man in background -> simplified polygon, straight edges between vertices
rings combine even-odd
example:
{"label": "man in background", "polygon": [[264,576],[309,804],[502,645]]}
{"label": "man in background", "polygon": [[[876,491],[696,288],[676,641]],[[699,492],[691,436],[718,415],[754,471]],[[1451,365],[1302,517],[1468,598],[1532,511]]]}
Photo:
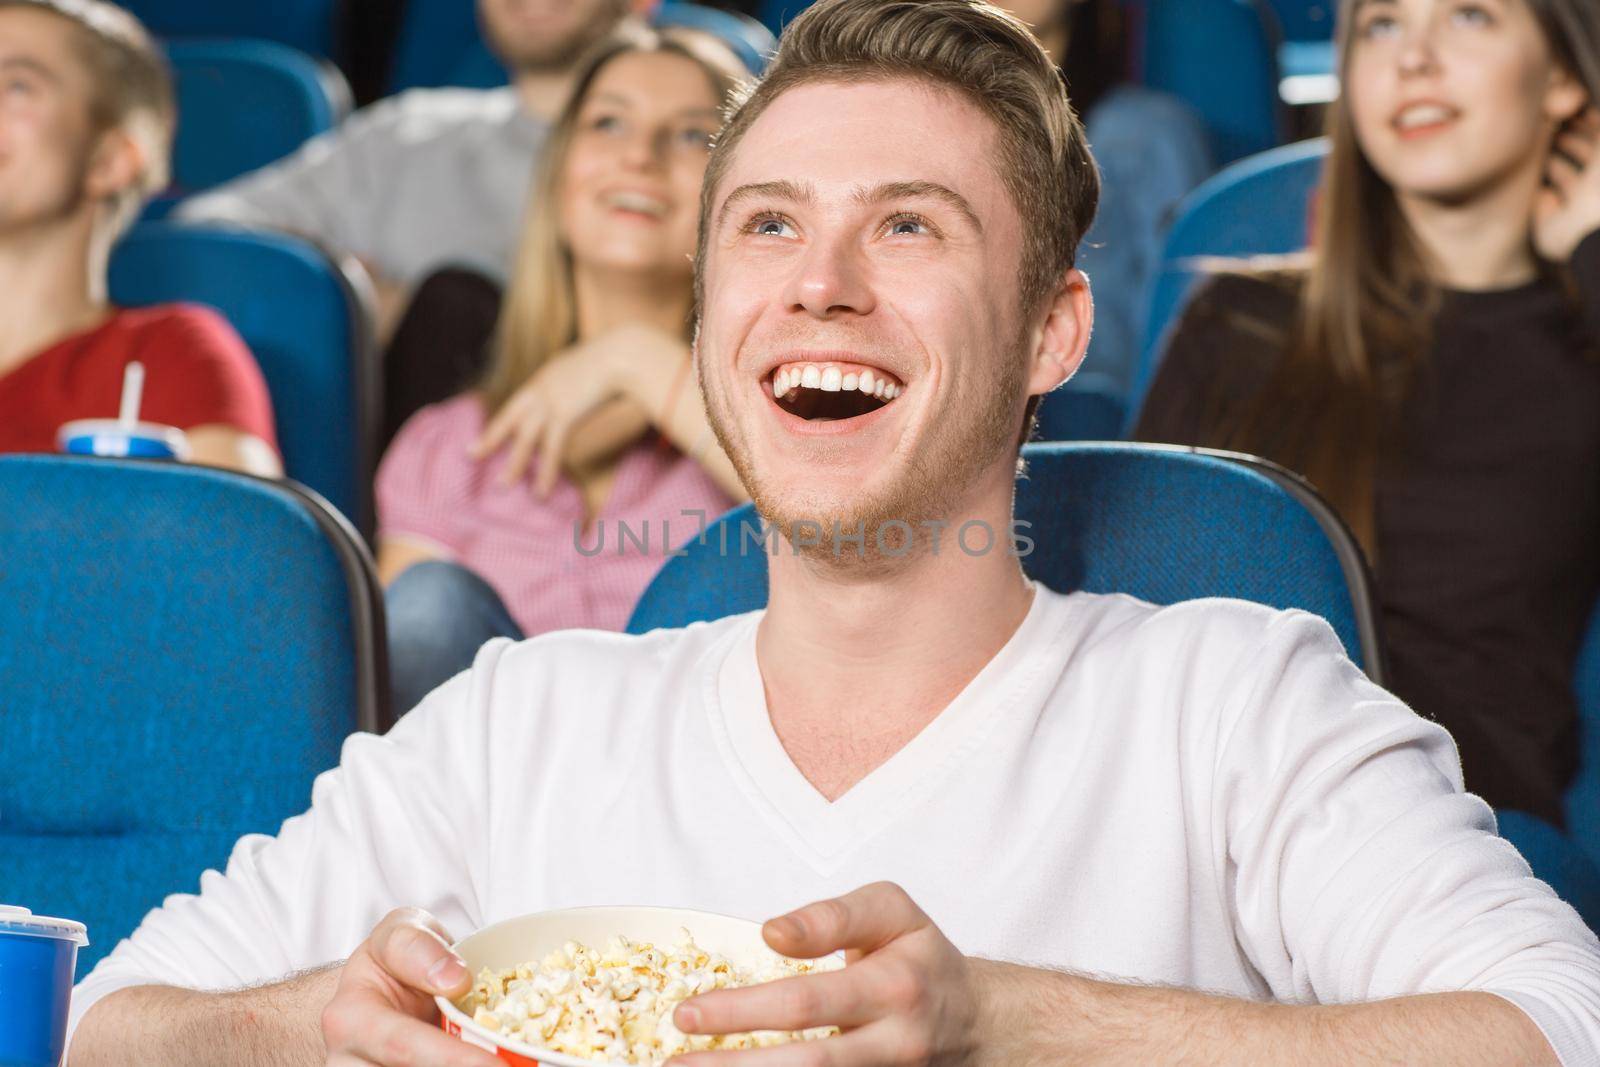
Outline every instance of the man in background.
{"label": "man in background", "polygon": [[501,282],[507,274],[531,171],[550,120],[564,98],[577,58],[628,14],[648,12],[655,0],[478,0],[478,15],[487,43],[510,72],[511,84],[495,90],[415,89],[373,104],[285,159],[185,202],[176,213],[185,220],[221,222],[292,232],[316,240],[331,251],[358,256],[372,273],[380,299],[380,333],[386,336],[416,285],[443,266],[462,266]]}

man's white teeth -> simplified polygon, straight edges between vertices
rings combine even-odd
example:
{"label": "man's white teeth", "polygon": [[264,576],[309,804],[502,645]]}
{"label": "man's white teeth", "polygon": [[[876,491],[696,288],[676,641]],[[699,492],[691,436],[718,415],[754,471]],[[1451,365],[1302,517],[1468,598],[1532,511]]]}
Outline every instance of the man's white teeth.
{"label": "man's white teeth", "polygon": [[1394,122],[1402,131],[1445,122],[1456,116],[1454,110],[1439,104],[1418,104],[1407,108],[1401,112]]}
{"label": "man's white teeth", "polygon": [[901,386],[870,371],[844,373],[836,366],[820,367],[808,364],[802,367],[793,366],[782,369],[774,375],[772,383],[774,398],[781,398],[797,388],[808,388],[829,392],[858,391],[886,401],[898,397],[902,391]]}

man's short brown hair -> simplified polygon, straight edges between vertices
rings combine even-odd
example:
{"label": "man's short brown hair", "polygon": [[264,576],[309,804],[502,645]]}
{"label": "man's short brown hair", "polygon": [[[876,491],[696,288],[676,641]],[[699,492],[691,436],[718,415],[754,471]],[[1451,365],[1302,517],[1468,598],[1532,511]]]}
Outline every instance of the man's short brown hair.
{"label": "man's short brown hair", "polygon": [[[704,177],[695,295],[703,295],[703,270],[714,197],[740,140],[771,102],[787,90],[803,84],[911,78],[955,90],[993,120],[998,129],[998,167],[1023,223],[1024,240],[1018,281],[1021,311],[1028,315],[1053,293],[1075,261],[1077,247],[1096,214],[1100,183],[1082,125],[1069,104],[1064,81],[1044,50],[1021,22],[992,5],[974,0],[819,0],[789,23],[766,75],[733,100]],[[970,151],[972,146],[950,145],[950,152]]]}
{"label": "man's short brown hair", "polygon": [[50,13],[72,24],[74,44],[91,80],[90,121],[95,135],[121,128],[141,146],[147,161],[139,179],[119,200],[114,210],[119,229],[132,221],[146,200],[166,187],[170,179],[170,158],[176,122],[176,108],[171,76],[166,61],[141,23],[126,10],[103,0],[0,0],[0,8],[28,8]]}

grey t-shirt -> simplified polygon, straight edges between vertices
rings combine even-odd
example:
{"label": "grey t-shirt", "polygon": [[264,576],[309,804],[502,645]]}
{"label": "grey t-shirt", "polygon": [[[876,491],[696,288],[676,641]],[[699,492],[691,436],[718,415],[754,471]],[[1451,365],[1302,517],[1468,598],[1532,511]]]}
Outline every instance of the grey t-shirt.
{"label": "grey t-shirt", "polygon": [[332,251],[360,256],[390,280],[413,284],[443,266],[464,265],[503,281],[508,274],[534,162],[546,136],[547,124],[524,111],[514,88],[490,90],[440,89],[412,90],[369,106],[283,160],[182,203],[177,217],[293,232],[314,239]]}

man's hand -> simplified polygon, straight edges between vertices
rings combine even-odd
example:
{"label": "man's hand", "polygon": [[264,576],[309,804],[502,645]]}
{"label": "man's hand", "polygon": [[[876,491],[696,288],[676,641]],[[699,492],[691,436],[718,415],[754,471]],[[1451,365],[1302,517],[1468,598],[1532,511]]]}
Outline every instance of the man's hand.
{"label": "man's hand", "polygon": [[982,1040],[980,1000],[981,962],[965,958],[899,886],[879,882],[839,898],[812,904],[765,924],[763,935],[774,950],[795,958],[814,958],[844,950],[848,967],[742,989],[714,992],[688,1000],[675,1012],[674,1024],[687,1033],[721,1034],[760,1030],[795,1030],[838,1025],[845,1033],[837,1037],[758,1050],[698,1053],[673,1060],[680,1067],[712,1067],[742,1063],[767,1067],[850,1067],[871,1065],[971,1063]]}
{"label": "man's hand", "polygon": [[354,1067],[358,1065],[387,1065],[401,1067],[503,1067],[495,1057],[443,1032],[436,1024],[435,993],[454,998],[467,992],[472,980],[463,962],[448,948],[449,936],[435,919],[416,908],[391,911],[346,963],[334,996],[323,1011],[321,1022],[330,1067]]}

